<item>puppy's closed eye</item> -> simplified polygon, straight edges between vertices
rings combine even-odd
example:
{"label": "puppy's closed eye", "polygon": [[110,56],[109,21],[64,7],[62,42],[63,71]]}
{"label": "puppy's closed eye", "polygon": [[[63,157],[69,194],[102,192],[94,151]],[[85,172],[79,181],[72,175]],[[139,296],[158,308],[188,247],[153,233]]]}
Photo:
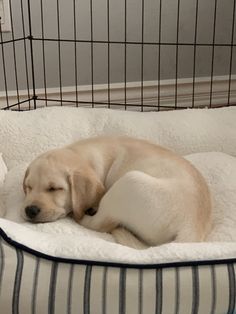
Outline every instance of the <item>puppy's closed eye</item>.
{"label": "puppy's closed eye", "polygon": [[64,190],[65,189],[61,187],[57,187],[51,186],[47,189],[48,190],[46,191],[51,193]]}

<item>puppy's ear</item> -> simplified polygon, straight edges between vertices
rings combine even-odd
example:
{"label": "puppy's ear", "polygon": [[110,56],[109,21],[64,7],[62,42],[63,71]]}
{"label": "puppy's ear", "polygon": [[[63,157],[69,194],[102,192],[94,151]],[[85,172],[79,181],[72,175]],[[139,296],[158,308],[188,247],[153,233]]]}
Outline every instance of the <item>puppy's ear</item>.
{"label": "puppy's ear", "polygon": [[98,205],[101,199],[105,192],[105,188],[101,181],[97,178],[96,174],[91,171],[85,173],[77,172],[72,173],[69,177],[69,181],[71,189],[71,199],[73,215],[76,221],[79,221],[83,216],[86,210],[90,208]]}
{"label": "puppy's ear", "polygon": [[26,195],[26,187],[25,182],[27,177],[29,173],[29,168],[27,168],[27,169],[24,176],[23,183],[23,190]]}

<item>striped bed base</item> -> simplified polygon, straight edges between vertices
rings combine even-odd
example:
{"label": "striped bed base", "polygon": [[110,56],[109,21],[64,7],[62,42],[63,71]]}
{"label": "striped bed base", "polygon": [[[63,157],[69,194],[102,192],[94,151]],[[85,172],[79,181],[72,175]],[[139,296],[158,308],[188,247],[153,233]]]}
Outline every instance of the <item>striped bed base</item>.
{"label": "striped bed base", "polygon": [[69,260],[47,256],[26,247],[9,239],[3,231],[1,231],[0,248],[0,314],[7,314],[13,313],[26,314],[30,313],[35,314],[78,314],[82,313],[107,314],[150,314],[154,313],[179,314],[191,314],[196,313],[205,314],[212,313],[226,314],[235,313],[235,271],[236,261],[232,260],[209,262],[200,262],[154,265],[133,265],[115,264],[89,261]]}

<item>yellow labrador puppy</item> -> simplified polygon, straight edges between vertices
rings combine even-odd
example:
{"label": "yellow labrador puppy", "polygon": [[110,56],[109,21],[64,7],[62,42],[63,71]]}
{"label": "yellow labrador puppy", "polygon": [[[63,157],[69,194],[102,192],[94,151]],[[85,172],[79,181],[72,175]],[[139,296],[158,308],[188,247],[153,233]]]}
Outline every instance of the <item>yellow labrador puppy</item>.
{"label": "yellow labrador puppy", "polygon": [[[186,242],[204,241],[211,228],[211,198],[206,182],[196,168],[183,158],[171,151],[147,141],[126,137],[96,137],[77,142],[66,147],[47,152],[35,159],[29,166],[26,172],[23,184],[25,195],[25,201],[21,212],[24,218],[32,222],[42,222],[53,221],[72,213],[76,221],[86,227],[103,232],[111,232],[119,243],[129,246],[139,248],[156,245],[173,241]],[[89,208],[94,208],[93,215],[85,215]]]}

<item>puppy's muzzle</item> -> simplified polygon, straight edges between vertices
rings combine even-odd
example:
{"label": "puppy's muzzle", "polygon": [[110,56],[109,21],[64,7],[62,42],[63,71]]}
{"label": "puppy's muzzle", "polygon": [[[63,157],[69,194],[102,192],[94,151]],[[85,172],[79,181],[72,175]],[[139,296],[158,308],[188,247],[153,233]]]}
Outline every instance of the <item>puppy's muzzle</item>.
{"label": "puppy's muzzle", "polygon": [[40,208],[36,206],[32,205],[33,206],[27,206],[25,209],[25,213],[28,218],[33,219],[40,213]]}

